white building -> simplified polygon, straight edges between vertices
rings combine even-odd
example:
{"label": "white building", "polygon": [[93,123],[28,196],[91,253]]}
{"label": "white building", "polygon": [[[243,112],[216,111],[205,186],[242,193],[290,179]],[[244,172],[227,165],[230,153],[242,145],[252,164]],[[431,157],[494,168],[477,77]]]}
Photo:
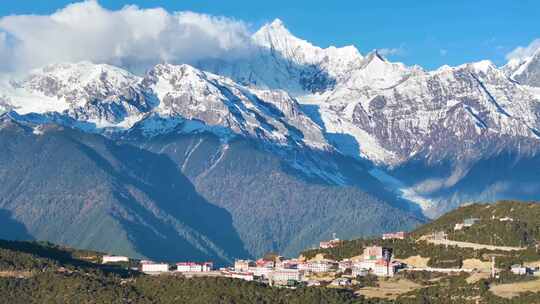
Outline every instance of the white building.
{"label": "white building", "polygon": [[517,275],[525,275],[529,273],[530,271],[530,269],[521,265],[516,264],[511,266],[511,272]]}
{"label": "white building", "polygon": [[249,267],[247,271],[251,273],[253,273],[254,276],[268,278],[270,273],[273,271],[273,268],[269,267]]}
{"label": "white building", "polygon": [[183,263],[178,263],[176,264],[177,268],[176,272],[208,272],[212,270],[213,266],[214,265],[210,262],[201,263],[189,262],[181,262]]}
{"label": "white building", "polygon": [[141,271],[147,273],[161,273],[168,272],[169,270],[169,265],[164,263],[144,263],[142,264],[141,265]]}
{"label": "white building", "polygon": [[301,264],[297,265],[299,270],[303,270],[308,272],[319,273],[323,273],[337,270],[338,266],[338,263],[334,261],[326,260],[322,260],[320,261],[314,261],[308,262]]}
{"label": "white building", "polygon": [[367,275],[361,270],[370,271],[375,275],[378,276],[386,276],[393,277],[400,265],[397,263],[391,262],[387,264],[386,260],[380,259],[375,260],[363,260],[353,265],[353,273],[356,269],[358,275]]}
{"label": "white building", "polygon": [[357,266],[353,266],[352,268],[351,275],[355,277],[360,276],[366,276],[369,272],[369,270]]}
{"label": "white building", "polygon": [[352,281],[350,279],[346,278],[338,278],[334,280],[331,283],[332,286],[350,286],[352,285]]}
{"label": "white building", "polygon": [[385,261],[381,260],[376,263],[375,264],[373,269],[372,270],[373,274],[377,276],[388,277],[393,277],[394,275],[397,271],[397,267],[396,265],[392,263],[388,263],[388,266]]}
{"label": "white building", "polygon": [[396,239],[400,239],[402,240],[406,238],[407,237],[407,233],[403,231],[399,231],[399,232],[388,233],[384,233],[382,237],[383,240]]}
{"label": "white building", "polygon": [[462,230],[464,228],[464,224],[462,223],[456,223],[454,227],[454,230],[457,231]]}
{"label": "white building", "polygon": [[324,249],[333,248],[339,245],[341,241],[337,238],[334,238],[334,239],[327,241],[321,241],[319,245],[319,248]]}
{"label": "white building", "polygon": [[255,267],[255,262],[251,260],[236,260],[234,266],[234,270],[239,272],[246,271],[251,267]]}
{"label": "white building", "polygon": [[469,219],[465,219],[463,222],[464,227],[470,227],[472,226],[477,222],[481,220],[478,218],[467,218]]}
{"label": "white building", "polygon": [[354,263],[350,260],[346,259],[339,262],[339,267],[338,265],[339,271],[344,272],[348,269],[351,269],[353,264]]}
{"label": "white building", "polygon": [[244,272],[230,271],[226,271],[222,273],[227,277],[238,279],[241,279],[247,281],[253,281],[254,279],[254,274],[250,272]]}
{"label": "white building", "polygon": [[102,257],[102,262],[103,264],[110,263],[125,262],[129,262],[129,258],[125,256],[111,256],[107,255]]}
{"label": "white building", "polygon": [[297,269],[282,269],[278,270],[275,270],[269,273],[269,278],[274,281],[279,282],[286,282],[290,280],[297,281],[302,281],[303,279],[303,271],[301,271]]}

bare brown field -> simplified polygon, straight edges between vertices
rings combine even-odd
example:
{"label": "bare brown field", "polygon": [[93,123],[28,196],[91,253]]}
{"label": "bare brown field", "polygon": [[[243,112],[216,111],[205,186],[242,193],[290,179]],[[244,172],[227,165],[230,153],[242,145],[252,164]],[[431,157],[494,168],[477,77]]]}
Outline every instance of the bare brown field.
{"label": "bare brown field", "polygon": [[385,280],[379,281],[379,287],[365,287],[360,289],[356,291],[356,293],[370,298],[375,298],[396,299],[400,295],[414,290],[422,287],[422,285],[418,284],[406,279],[390,279],[386,281]]}
{"label": "bare brown field", "polygon": [[528,292],[540,292],[540,279],[535,279],[537,280],[523,282],[495,285],[490,288],[490,291],[494,294],[500,297],[506,298],[508,299],[517,296],[521,293]]}

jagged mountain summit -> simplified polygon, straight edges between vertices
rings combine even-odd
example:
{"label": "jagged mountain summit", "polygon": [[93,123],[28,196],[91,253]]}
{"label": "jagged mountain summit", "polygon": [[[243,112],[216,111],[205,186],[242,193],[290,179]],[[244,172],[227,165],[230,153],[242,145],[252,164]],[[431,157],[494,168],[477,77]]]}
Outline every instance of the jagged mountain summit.
{"label": "jagged mountain summit", "polygon": [[[523,195],[523,199],[537,197],[540,193],[530,190],[534,182],[522,176],[517,183],[512,179],[519,164],[531,161],[536,164],[540,141],[540,93],[535,86],[535,76],[539,70],[537,63],[538,54],[500,68],[487,61],[476,62],[455,67],[444,66],[434,71],[426,71],[419,67],[390,62],[375,51],[365,56],[356,52],[347,52],[351,47],[338,49],[342,60],[334,58],[336,48],[321,49],[295,37],[277,20],[265,26],[252,36],[255,44],[261,47],[256,57],[237,62],[215,64],[201,63],[201,67],[230,77],[251,87],[269,87],[288,90],[297,99],[305,113],[322,128],[328,142],[343,154],[372,161],[378,168],[373,174],[405,196],[437,214],[464,201],[479,199],[500,199]],[[477,168],[505,156],[516,160],[498,163],[508,175],[503,178],[483,175],[476,191],[462,191],[458,185],[466,180]],[[324,65],[328,62],[340,62],[344,64]],[[264,77],[269,70],[274,77]]]}
{"label": "jagged mountain summit", "polygon": [[526,85],[533,87],[540,87],[540,49],[538,49],[530,56],[523,58],[516,58],[509,61],[503,68],[509,78],[516,81],[521,84]]}
{"label": "jagged mountain summit", "polygon": [[[244,87],[227,78],[199,70],[188,65],[178,65],[158,64],[142,77],[137,76],[119,68],[107,65],[83,62],[81,63],[52,65],[32,72],[21,80],[8,82],[2,89],[1,104],[5,111],[13,111],[21,115],[32,113],[43,115],[42,119],[64,123],[97,132],[116,129],[124,131],[136,125],[148,136],[170,131],[184,121],[190,121],[184,127],[190,132],[198,130],[214,131],[224,136],[243,135],[283,145],[295,144],[324,150],[330,149],[319,127],[315,124],[301,111],[298,103],[287,92],[278,90],[270,91]],[[64,120],[60,121],[58,115],[51,116],[51,112],[63,116]]]}

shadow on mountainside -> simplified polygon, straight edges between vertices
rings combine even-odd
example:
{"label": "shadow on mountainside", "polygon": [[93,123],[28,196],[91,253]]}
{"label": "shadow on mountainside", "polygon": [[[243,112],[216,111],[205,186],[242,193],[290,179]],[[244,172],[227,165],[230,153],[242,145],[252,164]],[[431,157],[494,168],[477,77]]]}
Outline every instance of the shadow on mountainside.
{"label": "shadow on mountainside", "polygon": [[33,240],[34,238],[30,235],[25,226],[25,225],[12,218],[12,212],[4,209],[0,209],[0,227],[1,225],[0,234],[0,239],[13,240]]}
{"label": "shadow on mountainside", "polygon": [[341,171],[347,177],[351,184],[381,200],[388,202],[393,206],[403,210],[411,212],[417,216],[421,221],[425,220],[423,214],[422,210],[417,203],[407,200],[401,197],[391,189],[387,188],[384,184],[375,177],[369,173],[370,169],[376,167],[374,163],[365,158],[358,157],[361,145],[353,136],[343,133],[329,133],[321,116],[320,111],[320,106],[316,105],[302,105],[302,109],[316,124],[320,126],[327,141],[338,150],[341,152],[341,155],[333,155]]}
{"label": "shadow on mountainside", "polygon": [[115,178],[116,198],[120,203],[123,210],[117,212],[113,215],[127,231],[129,239],[134,245],[137,252],[146,257],[159,260],[176,261],[182,259],[205,260],[212,259],[219,264],[231,262],[235,257],[249,257],[237,232],[232,224],[232,217],[227,211],[212,204],[199,195],[191,182],[181,173],[176,164],[164,155],[157,154],[126,144],[118,145],[108,141],[106,150],[120,163],[113,165],[100,153],[82,143],[79,148],[105,171]]}

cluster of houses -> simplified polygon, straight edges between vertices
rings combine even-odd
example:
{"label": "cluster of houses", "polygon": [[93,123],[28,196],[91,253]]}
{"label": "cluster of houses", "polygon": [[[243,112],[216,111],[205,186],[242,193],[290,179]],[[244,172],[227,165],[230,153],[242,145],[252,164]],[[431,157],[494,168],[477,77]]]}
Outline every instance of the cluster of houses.
{"label": "cluster of houses", "polygon": [[[148,274],[180,273],[189,274],[212,274],[244,280],[265,282],[271,285],[294,285],[302,281],[308,286],[318,286],[321,282],[310,278],[318,275],[333,274],[343,275],[330,284],[340,286],[346,286],[351,283],[351,278],[373,274],[377,276],[391,277],[405,265],[391,260],[392,250],[378,246],[372,246],[364,249],[363,255],[358,258],[339,261],[327,259],[320,259],[307,261],[298,259],[287,259],[281,256],[275,256],[253,260],[236,260],[233,267],[223,268],[214,271],[212,262],[182,262],[174,264],[142,260],[137,269]],[[124,256],[102,256],[102,264],[129,262],[129,258]],[[341,241],[334,237],[334,239],[320,243],[320,248],[331,248],[337,246]],[[406,232],[384,234],[383,239],[402,239],[406,237]]]}
{"label": "cluster of houses", "polygon": [[290,285],[299,282],[305,282],[307,286],[315,286],[320,284],[320,282],[312,279],[322,274],[342,274],[341,278],[330,284],[341,286],[345,286],[352,281],[349,279],[370,274],[383,277],[392,277],[399,269],[404,267],[404,264],[392,260],[392,249],[378,246],[372,246],[364,249],[363,255],[356,259],[347,259],[340,261],[336,261],[328,259],[322,259],[307,261],[296,259],[286,259],[279,256],[272,259],[260,259],[256,261],[250,260],[237,260],[233,268],[224,270],[224,275],[234,278],[244,279],[249,281],[256,280],[268,283],[272,285]]}

